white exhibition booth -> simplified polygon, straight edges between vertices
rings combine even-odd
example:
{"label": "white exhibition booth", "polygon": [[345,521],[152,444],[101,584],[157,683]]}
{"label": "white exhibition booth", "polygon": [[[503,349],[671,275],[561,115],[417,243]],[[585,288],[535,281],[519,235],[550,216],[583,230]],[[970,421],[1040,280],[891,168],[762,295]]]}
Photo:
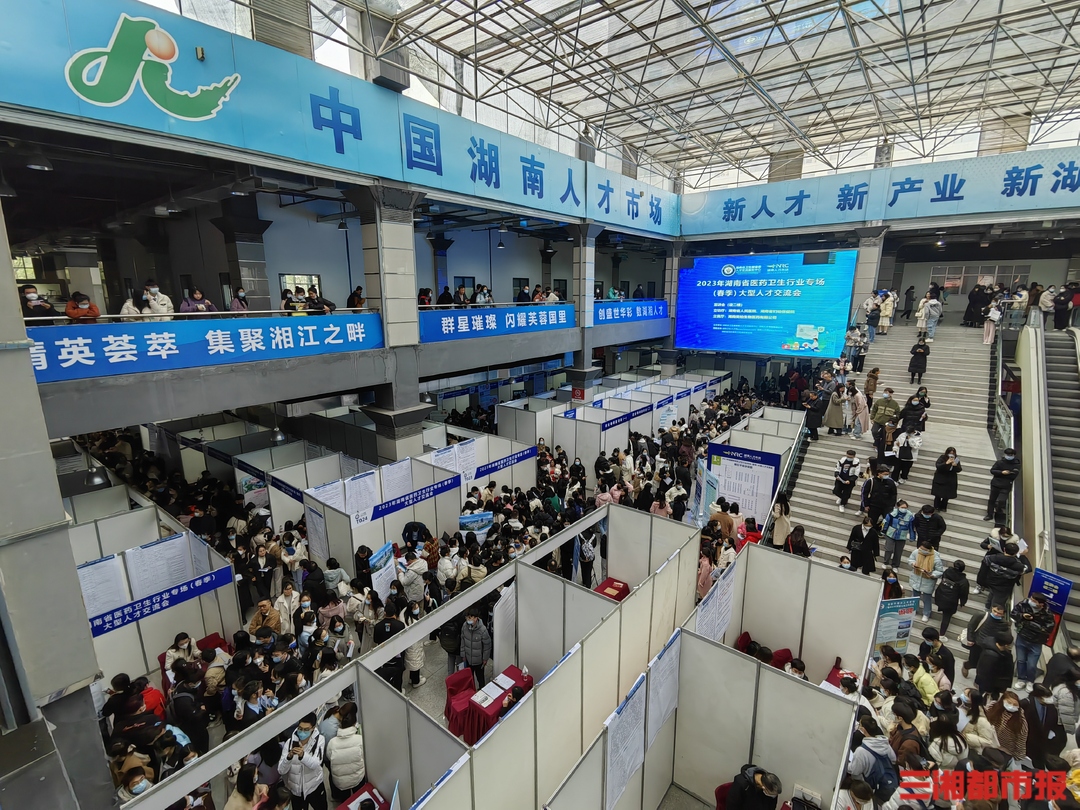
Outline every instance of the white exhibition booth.
{"label": "white exhibition booth", "polygon": [[535,444],[539,438],[544,438],[546,442],[552,438],[552,417],[565,411],[571,406],[569,402],[546,397],[530,397],[499,405],[496,409],[498,434],[503,437],[526,444]]}
{"label": "white exhibition booth", "polygon": [[243,625],[231,564],[209,546],[186,530],[179,522],[132,491],[116,487],[144,505],[133,510],[71,527],[69,531],[98,661],[106,678],[123,671],[137,676],[159,670],[157,656],[173,643],[175,635],[182,630],[196,640],[216,633],[227,639]]}

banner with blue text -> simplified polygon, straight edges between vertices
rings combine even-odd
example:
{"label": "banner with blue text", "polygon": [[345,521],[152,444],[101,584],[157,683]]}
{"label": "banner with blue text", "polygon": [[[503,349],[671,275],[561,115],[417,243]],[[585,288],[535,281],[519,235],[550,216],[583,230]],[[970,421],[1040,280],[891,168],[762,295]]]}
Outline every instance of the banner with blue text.
{"label": "banner with blue text", "polygon": [[233,579],[231,567],[223,567],[181,583],[175,586],[138,600],[133,601],[107,612],[89,618],[93,638],[97,637],[139,620],[156,614],[171,607],[232,583]]}
{"label": "banner with blue text", "polygon": [[381,317],[376,313],[343,313],[324,317],[284,317],[177,320],[165,322],[139,322],[86,325],[29,327],[26,332],[32,341],[31,360],[37,381],[41,383],[268,360],[377,349],[384,347]]}
{"label": "banner with blue text", "polygon": [[625,322],[668,318],[668,309],[666,300],[639,300],[629,299],[617,301],[613,300],[595,301],[593,305],[594,309],[594,326]]}

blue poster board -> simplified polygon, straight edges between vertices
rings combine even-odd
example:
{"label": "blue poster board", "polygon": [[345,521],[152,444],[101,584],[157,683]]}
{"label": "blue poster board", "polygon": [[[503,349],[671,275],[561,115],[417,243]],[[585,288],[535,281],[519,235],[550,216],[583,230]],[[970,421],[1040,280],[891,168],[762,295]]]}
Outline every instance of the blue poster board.
{"label": "blue poster board", "polygon": [[1047,596],[1049,608],[1055,617],[1055,627],[1047,642],[1047,646],[1052,646],[1055,640],[1057,631],[1067,606],[1072,587],[1071,580],[1037,567],[1033,574],[1031,586],[1029,594],[1042,593]]}

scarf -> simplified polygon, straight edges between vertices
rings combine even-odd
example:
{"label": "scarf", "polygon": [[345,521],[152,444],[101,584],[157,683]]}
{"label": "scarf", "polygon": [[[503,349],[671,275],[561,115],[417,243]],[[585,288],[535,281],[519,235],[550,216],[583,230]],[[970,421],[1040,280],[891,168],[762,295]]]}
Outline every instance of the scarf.
{"label": "scarf", "polygon": [[927,555],[917,554],[914,569],[920,576],[927,578],[931,578],[934,569],[935,553],[932,549]]}

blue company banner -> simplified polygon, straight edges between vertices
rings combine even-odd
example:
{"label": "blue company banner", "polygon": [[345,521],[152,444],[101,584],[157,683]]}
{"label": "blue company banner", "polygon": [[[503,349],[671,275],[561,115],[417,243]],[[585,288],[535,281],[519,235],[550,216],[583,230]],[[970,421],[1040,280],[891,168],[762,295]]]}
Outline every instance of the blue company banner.
{"label": "blue company banner", "polygon": [[672,404],[674,400],[674,396],[668,396],[654,403],[654,408],[662,408]]}
{"label": "blue company banner", "polygon": [[264,473],[260,470],[248,462],[234,457],[233,462],[236,468],[252,476],[263,478]]}
{"label": "blue company banner", "polygon": [[621,415],[617,417],[602,423],[601,428],[603,432],[611,428],[625,423],[635,418],[644,414],[649,413],[653,410],[653,405],[649,404],[630,412]]}
{"label": "blue company banner", "polygon": [[577,408],[572,409],[568,409],[561,414],[564,418],[576,419]]}
{"label": "blue company banner", "polygon": [[420,341],[428,343],[482,337],[491,337],[571,328],[575,326],[574,306],[568,303],[496,308],[474,307],[450,310],[426,310],[419,313]]}
{"label": "blue company banner", "polygon": [[1034,572],[1029,594],[1042,593],[1047,596],[1050,610],[1054,615],[1055,626],[1045,645],[1052,647],[1066,608],[1072,588],[1072,581],[1066,578],[1037,567]]}
{"label": "blue company banner", "polygon": [[691,267],[680,269],[676,314],[675,344],[678,348],[794,356],[838,357],[843,348],[858,251],[853,249],[801,253],[698,257]]}
{"label": "blue company banner", "polygon": [[708,383],[704,382],[694,386],[693,391],[694,393],[698,393],[704,391],[708,387]]}
{"label": "blue company banner", "polygon": [[97,637],[167,609],[171,607],[232,583],[233,579],[231,567],[223,567],[204,575],[199,576],[143,599],[133,601],[115,609],[90,618],[92,636]]}
{"label": "blue company banner", "polygon": [[685,390],[675,395],[675,399],[678,400],[684,399],[692,394],[690,388]]}
{"label": "blue company banner", "polygon": [[294,500],[303,503],[303,492],[298,488],[272,475],[268,475],[267,478],[270,486],[285,494]]}
{"label": "blue company banner", "polygon": [[603,407],[603,399],[596,399],[592,401],[591,406],[592,407],[600,408]]}
{"label": "blue company banner", "polygon": [[382,503],[375,506],[372,511],[371,520],[376,520],[436,496],[459,486],[461,482],[461,476],[455,475],[434,484],[426,486],[414,491]]}
{"label": "blue company banner", "polygon": [[168,370],[376,349],[384,347],[381,317],[375,313],[345,313],[331,316],[202,319],[161,322],[128,322],[86,325],[29,327],[26,332],[32,341],[31,360],[37,381],[43,383]]}
{"label": "blue company banner", "polygon": [[929,217],[1050,209],[1075,206],[1080,188],[1080,148],[1070,148],[1017,152],[978,158],[900,166],[750,186],[686,194],[680,199],[681,234],[693,235],[809,227]]}
{"label": "blue company banner", "polygon": [[616,223],[641,231],[673,235],[678,233],[678,196],[602,170],[587,174],[585,162],[412,100],[384,88],[282,50],[131,0],[44,0],[4,8],[5,47],[0,53],[0,103],[109,123],[292,159],[311,165],[418,184],[573,217]]}
{"label": "blue company banner", "polygon": [[503,458],[478,467],[473,477],[475,480],[484,478],[493,473],[507,468],[527,459],[536,457],[538,454],[538,447],[532,446]]}
{"label": "blue company banner", "polygon": [[208,445],[205,449],[208,455],[227,464],[232,464],[232,457],[228,454],[218,449]]}
{"label": "blue company banner", "polygon": [[618,322],[625,322],[668,318],[668,309],[666,300],[660,300],[626,299],[628,300],[594,301],[594,326]]}

